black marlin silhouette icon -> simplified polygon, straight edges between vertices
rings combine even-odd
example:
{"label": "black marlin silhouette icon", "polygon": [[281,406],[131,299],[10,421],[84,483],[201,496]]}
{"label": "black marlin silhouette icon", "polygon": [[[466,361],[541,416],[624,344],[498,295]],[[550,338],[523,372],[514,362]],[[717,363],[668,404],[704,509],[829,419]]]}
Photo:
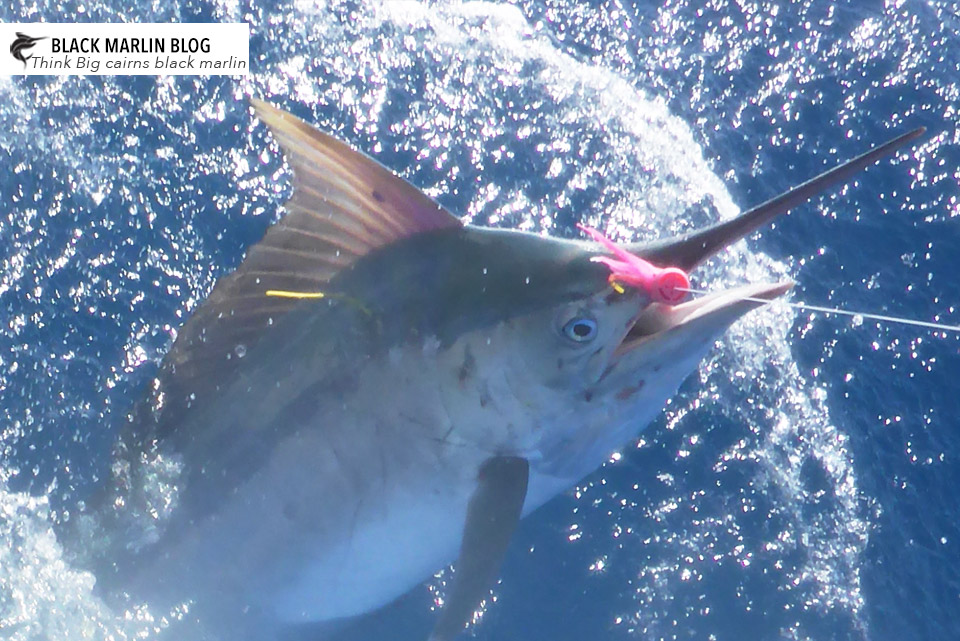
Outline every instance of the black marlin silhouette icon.
{"label": "black marlin silhouette icon", "polygon": [[10,46],[10,51],[14,58],[22,62],[26,69],[27,61],[33,55],[24,56],[22,51],[33,47],[37,41],[44,39],[46,37],[31,37],[21,32],[16,32],[17,37]]}

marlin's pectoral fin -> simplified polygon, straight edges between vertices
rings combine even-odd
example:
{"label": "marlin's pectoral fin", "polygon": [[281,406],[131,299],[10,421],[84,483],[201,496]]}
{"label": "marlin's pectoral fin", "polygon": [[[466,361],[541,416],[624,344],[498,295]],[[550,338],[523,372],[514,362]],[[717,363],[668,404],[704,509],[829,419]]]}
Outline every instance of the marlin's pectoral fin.
{"label": "marlin's pectoral fin", "polygon": [[515,457],[494,457],[485,462],[479,472],[479,484],[470,501],[459,556],[455,566],[456,573],[448,601],[443,609],[430,637],[430,641],[450,641],[463,631],[466,624],[496,578],[510,539],[520,517],[526,494],[529,474],[529,465],[526,459]]}

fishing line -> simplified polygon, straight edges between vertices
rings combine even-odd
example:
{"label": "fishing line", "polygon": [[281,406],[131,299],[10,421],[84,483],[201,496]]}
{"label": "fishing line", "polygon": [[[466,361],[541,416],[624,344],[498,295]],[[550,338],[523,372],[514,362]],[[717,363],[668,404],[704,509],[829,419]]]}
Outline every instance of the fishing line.
{"label": "fishing line", "polygon": [[[953,332],[960,332],[960,325],[950,325],[913,319],[862,312],[812,305],[801,302],[795,302],[779,301],[783,304],[797,309],[869,319]],[[743,300],[767,304],[773,301],[754,297],[742,297]],[[688,288],[677,288],[690,293],[701,294],[708,294],[712,292],[686,287]]]}

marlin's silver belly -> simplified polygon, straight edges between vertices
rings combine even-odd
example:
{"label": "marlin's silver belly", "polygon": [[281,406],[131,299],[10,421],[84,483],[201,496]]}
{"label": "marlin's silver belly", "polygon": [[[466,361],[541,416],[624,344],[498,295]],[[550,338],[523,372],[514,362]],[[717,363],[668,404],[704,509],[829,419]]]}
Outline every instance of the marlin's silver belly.
{"label": "marlin's silver belly", "polygon": [[[193,513],[188,524],[177,522],[178,512],[173,509],[169,535],[159,539],[152,563],[138,567],[132,592],[161,593],[165,602],[184,594],[184,585],[197,594],[215,594],[223,602],[214,608],[225,613],[253,606],[265,619],[283,623],[303,623],[359,615],[388,603],[455,559],[462,538],[468,503],[477,486],[478,469],[528,418],[501,366],[486,362],[483,349],[477,348],[470,377],[461,376],[465,345],[461,342],[443,351],[430,339],[425,345],[400,346],[366,364],[351,390],[316,398],[317,412],[286,417],[296,423],[283,426],[286,434],[233,491],[200,515]],[[203,415],[234,423],[229,430],[239,440],[266,428],[285,404],[269,383],[276,368],[270,363],[250,370],[261,372],[255,381],[246,378],[222,395],[222,402]],[[207,475],[184,489],[184,495],[207,492],[207,482],[216,483],[216,464]],[[186,460],[215,462],[223,451],[184,451]],[[247,463],[232,454],[230,467],[244,467]],[[556,487],[569,487],[570,480],[562,480]],[[248,453],[261,454],[253,445]]]}
{"label": "marlin's silver belly", "polygon": [[[305,429],[279,443],[267,463],[247,480],[230,499],[185,532],[144,577],[146,585],[161,580],[197,587],[200,594],[221,594],[221,598],[259,607],[265,617],[287,623],[316,621],[357,615],[385,604],[455,557],[476,469],[468,457],[458,457],[455,465],[442,461],[443,448],[418,448],[386,436],[379,441],[354,438],[351,444],[315,429]],[[366,427],[355,423],[335,429],[342,435]],[[211,576],[216,578],[216,585],[205,586]]]}

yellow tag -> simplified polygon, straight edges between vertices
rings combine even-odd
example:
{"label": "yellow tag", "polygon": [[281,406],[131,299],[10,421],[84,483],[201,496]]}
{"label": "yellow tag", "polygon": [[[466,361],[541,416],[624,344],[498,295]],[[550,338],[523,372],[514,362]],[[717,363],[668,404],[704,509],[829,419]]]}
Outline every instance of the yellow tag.
{"label": "yellow tag", "polygon": [[615,281],[611,281],[610,284],[613,289],[618,293],[621,294],[625,293],[625,289],[617,282]]}
{"label": "yellow tag", "polygon": [[304,299],[320,299],[325,297],[324,292],[299,292],[280,290],[267,290],[265,295],[269,296],[285,298]]}

